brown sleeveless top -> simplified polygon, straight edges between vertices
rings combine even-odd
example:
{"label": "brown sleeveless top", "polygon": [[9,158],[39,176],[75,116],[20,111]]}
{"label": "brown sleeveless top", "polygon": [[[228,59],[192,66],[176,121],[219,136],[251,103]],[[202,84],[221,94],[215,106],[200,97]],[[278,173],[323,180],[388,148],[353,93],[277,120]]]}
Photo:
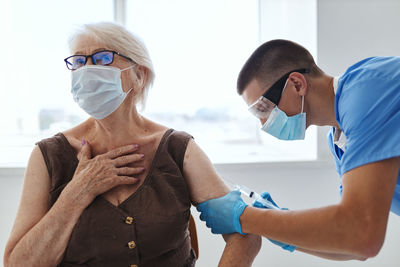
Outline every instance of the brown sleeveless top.
{"label": "brown sleeveless top", "polygon": [[[155,154],[148,173],[142,185],[129,197],[117,206],[115,206],[99,195],[82,213],[72,233],[63,258],[59,266],[64,267],[86,266],[107,267],[142,267],[159,266],[184,267],[195,266],[195,257],[191,244],[188,227],[191,203],[188,189],[183,176],[183,164],[184,156],[188,142],[191,136],[186,133],[169,129],[163,136]],[[53,205],[66,185],[72,178],[78,163],[75,151],[63,134],[59,133],[53,137],[40,141],[38,145],[43,155],[51,179],[50,204]]]}

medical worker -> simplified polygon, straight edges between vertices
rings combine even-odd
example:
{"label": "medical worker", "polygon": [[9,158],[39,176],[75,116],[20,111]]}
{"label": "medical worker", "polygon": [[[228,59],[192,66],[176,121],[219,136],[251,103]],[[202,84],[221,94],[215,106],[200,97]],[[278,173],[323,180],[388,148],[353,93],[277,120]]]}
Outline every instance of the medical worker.
{"label": "medical worker", "polygon": [[[400,57],[375,57],[367,58],[351,66],[339,77],[332,77],[322,71],[315,63],[310,53],[303,47],[293,42],[285,40],[272,40],[260,46],[245,63],[238,77],[237,90],[249,107],[250,111],[261,121],[263,131],[281,140],[304,140],[306,128],[311,125],[331,125],[328,143],[336,164],[337,171],[341,178],[340,192],[342,196],[339,203],[324,207],[305,210],[268,209],[258,202],[253,203],[253,207],[245,205],[238,191],[233,191],[221,198],[209,200],[198,205],[201,219],[206,221],[213,233],[223,234],[236,232],[262,235],[268,238],[274,243],[289,251],[297,250],[330,259],[339,260],[359,259],[364,260],[378,254],[384,242],[389,212],[400,215]],[[276,205],[268,193],[264,192],[263,197]],[[301,191],[298,195],[314,193]]]}

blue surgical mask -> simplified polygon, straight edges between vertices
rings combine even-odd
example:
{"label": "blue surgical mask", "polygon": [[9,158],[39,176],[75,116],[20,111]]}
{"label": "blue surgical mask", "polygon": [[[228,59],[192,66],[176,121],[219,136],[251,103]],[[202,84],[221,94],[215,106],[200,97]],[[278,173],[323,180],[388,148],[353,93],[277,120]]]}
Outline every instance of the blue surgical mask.
{"label": "blue surgical mask", "polygon": [[304,95],[302,101],[302,108],[301,113],[293,116],[288,117],[285,113],[276,106],[272,111],[267,120],[261,129],[266,132],[279,139],[284,140],[302,140],[305,138],[306,124],[306,113],[303,112],[304,104]]}
{"label": "blue surgical mask", "polygon": [[132,68],[133,66],[120,70],[119,68],[99,65],[88,65],[72,71],[72,86],[71,91],[74,100],[83,110],[96,119],[102,119],[108,116],[116,110],[123,102],[130,91],[126,92],[122,91],[121,78],[121,72],[128,69]]}

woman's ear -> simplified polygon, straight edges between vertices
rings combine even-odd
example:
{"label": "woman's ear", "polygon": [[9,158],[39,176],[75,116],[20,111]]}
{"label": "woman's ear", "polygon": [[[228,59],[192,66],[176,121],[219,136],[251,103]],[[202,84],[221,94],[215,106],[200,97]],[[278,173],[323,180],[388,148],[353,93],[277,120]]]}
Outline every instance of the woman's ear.
{"label": "woman's ear", "polygon": [[301,96],[305,96],[307,93],[307,81],[304,75],[300,73],[296,72],[294,72],[290,74],[289,79],[293,84],[297,93]]}
{"label": "woman's ear", "polygon": [[135,82],[141,91],[143,89],[146,83],[147,79],[148,72],[147,68],[146,68],[142,66],[138,66],[136,69],[136,77]]}

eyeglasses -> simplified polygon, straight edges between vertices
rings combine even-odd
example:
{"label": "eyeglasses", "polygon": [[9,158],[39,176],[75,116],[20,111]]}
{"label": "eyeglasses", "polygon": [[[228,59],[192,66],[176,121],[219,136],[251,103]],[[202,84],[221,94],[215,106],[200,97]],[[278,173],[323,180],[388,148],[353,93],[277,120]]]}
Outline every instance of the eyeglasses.
{"label": "eyeglasses", "polygon": [[294,72],[298,72],[304,74],[309,73],[309,69],[297,69],[287,73],[279,79],[268,89],[266,91],[259,99],[249,106],[249,111],[258,118],[263,119],[267,119],[272,111],[279,103],[283,92],[286,87],[289,75]]}
{"label": "eyeglasses", "polygon": [[87,63],[88,58],[91,58],[93,64],[96,65],[108,65],[112,63],[113,63],[114,58],[114,54],[116,54],[120,56],[133,62],[134,62],[132,59],[119,53],[119,52],[107,50],[103,50],[89,55],[75,55],[65,58],[64,60],[68,69],[71,70],[75,70],[83,66]]}

